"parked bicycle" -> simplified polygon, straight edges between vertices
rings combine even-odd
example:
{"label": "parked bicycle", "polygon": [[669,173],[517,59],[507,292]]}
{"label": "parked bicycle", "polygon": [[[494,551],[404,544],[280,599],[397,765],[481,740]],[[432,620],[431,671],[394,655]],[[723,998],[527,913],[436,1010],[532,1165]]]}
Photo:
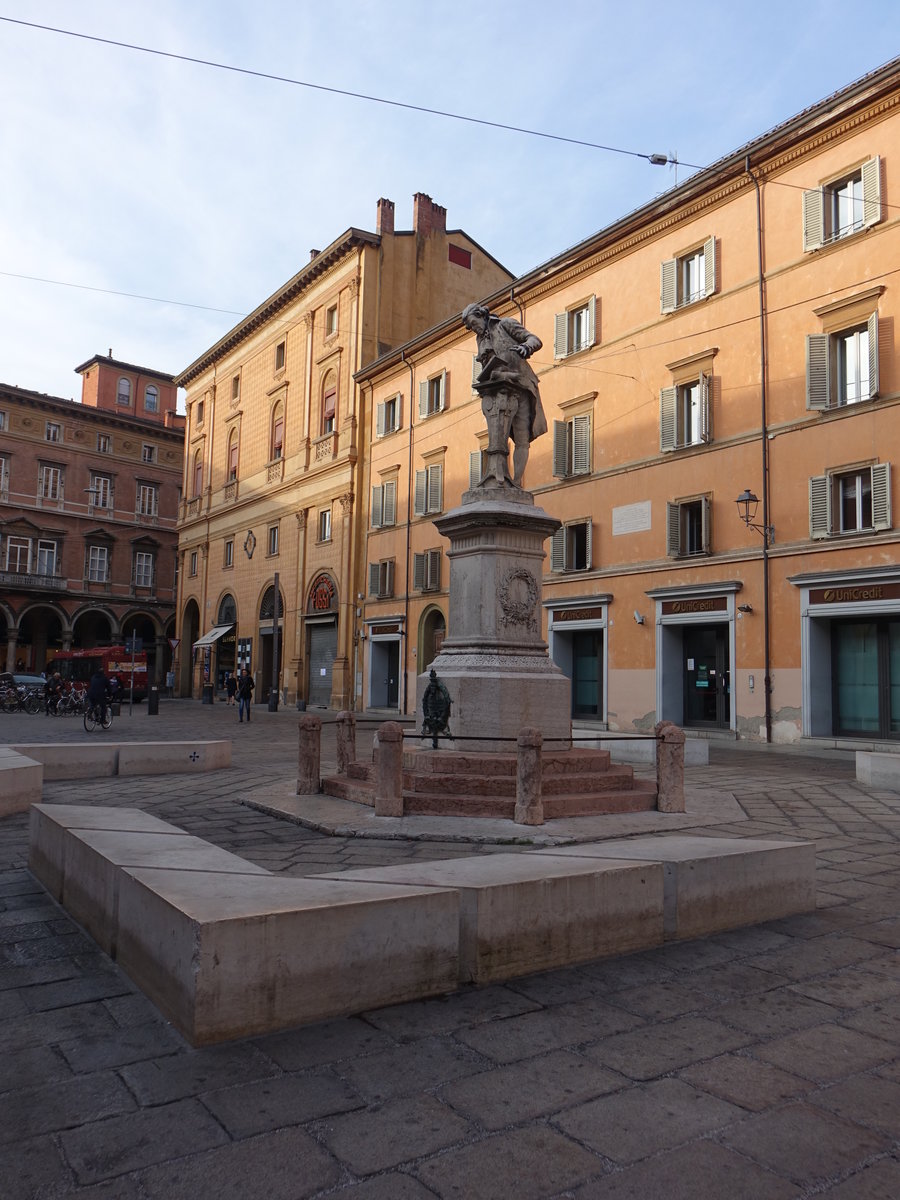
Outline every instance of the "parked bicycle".
{"label": "parked bicycle", "polygon": [[0,690],[0,707],[6,714],[21,711],[34,715],[42,711],[43,705],[43,699],[39,693],[23,686],[10,685]]}
{"label": "parked bicycle", "polygon": [[99,727],[107,731],[112,725],[113,717],[111,706],[107,704],[104,715],[103,708],[100,704],[92,704],[85,710],[83,721],[85,731],[90,733]]}

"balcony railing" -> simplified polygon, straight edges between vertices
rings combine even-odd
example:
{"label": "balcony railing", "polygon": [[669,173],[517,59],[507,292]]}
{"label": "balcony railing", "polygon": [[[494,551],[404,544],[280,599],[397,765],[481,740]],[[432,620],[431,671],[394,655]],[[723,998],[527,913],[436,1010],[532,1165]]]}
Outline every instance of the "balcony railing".
{"label": "balcony railing", "polygon": [[236,479],[227,482],[223,490],[223,501],[226,503],[233,503],[237,497],[238,484]]}
{"label": "balcony railing", "polygon": [[267,483],[279,482],[283,479],[284,463],[283,457],[269,463],[267,467]]}
{"label": "balcony railing", "polygon": [[11,588],[29,589],[36,588],[48,590],[66,590],[68,580],[59,574],[0,572],[0,586]]}

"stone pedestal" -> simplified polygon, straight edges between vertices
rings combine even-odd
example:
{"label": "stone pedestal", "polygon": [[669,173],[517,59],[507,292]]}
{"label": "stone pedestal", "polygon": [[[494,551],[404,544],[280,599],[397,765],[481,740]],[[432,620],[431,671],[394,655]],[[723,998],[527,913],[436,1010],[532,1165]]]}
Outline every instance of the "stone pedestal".
{"label": "stone pedestal", "polygon": [[[510,486],[474,488],[464,494],[462,505],[435,520],[437,530],[450,540],[450,572],[449,635],[431,666],[451,697],[450,732],[457,738],[479,737],[479,742],[441,741],[442,749],[454,748],[468,752],[514,752],[519,731],[526,726],[539,727],[544,739],[571,738],[570,681],[550,659],[541,632],[541,582],[545,540],[559,528],[560,522],[535,506],[531,494]],[[422,698],[429,677],[423,673],[417,680],[417,712],[421,712]],[[546,749],[564,749],[566,743],[551,743]]]}

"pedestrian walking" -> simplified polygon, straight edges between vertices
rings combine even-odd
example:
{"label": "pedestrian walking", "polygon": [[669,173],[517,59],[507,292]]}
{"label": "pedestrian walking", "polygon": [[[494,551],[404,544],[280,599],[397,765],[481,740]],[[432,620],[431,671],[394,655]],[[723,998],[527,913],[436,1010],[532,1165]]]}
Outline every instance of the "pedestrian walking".
{"label": "pedestrian walking", "polygon": [[239,722],[243,722],[245,711],[248,724],[250,721],[250,709],[252,693],[254,688],[254,683],[248,669],[243,668],[237,687],[237,692],[239,715]]}
{"label": "pedestrian walking", "polygon": [[225,681],[225,685],[227,697],[227,704],[231,706],[235,705],[235,699],[238,688],[238,682],[234,672],[226,672]]}

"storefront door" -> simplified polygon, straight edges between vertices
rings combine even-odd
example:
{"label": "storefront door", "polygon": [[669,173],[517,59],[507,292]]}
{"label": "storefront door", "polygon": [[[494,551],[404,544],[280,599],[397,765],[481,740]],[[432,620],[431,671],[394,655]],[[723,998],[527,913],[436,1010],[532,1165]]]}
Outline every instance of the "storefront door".
{"label": "storefront door", "polygon": [[832,622],[832,661],[834,733],[838,735],[900,738],[900,619],[836,621]]}
{"label": "storefront door", "polygon": [[684,680],[684,723],[686,727],[703,728],[728,728],[730,708],[730,668],[728,650],[728,626],[724,624],[709,625],[686,625],[683,630]]}
{"label": "storefront door", "polygon": [[602,631],[580,631],[573,634],[572,657],[572,716],[598,719],[603,715],[600,693],[602,646]]}

